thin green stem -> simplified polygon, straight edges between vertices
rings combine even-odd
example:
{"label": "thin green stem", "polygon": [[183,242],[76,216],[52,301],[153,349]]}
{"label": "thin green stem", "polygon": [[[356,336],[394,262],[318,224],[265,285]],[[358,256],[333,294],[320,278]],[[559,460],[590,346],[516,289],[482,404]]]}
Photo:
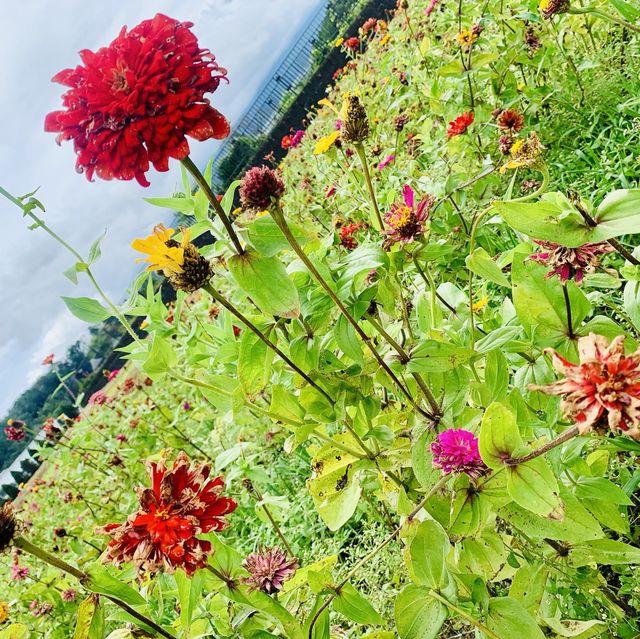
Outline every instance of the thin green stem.
{"label": "thin green stem", "polygon": [[223,224],[238,254],[242,254],[245,252],[229,218],[201,172],[189,156],[180,161],[195,180],[216,212]]}
{"label": "thin green stem", "polygon": [[269,520],[276,533],[284,545],[288,553],[292,559],[295,555],[289,543],[283,533],[278,523],[265,503],[262,495],[258,489],[253,484],[249,479],[245,483],[248,491],[255,497],[258,502],[260,502],[259,507],[263,509],[265,514]]}
{"label": "thin green stem", "polygon": [[441,603],[474,626],[484,634],[491,639],[504,639],[491,630],[485,625],[473,617],[463,609],[457,606],[444,597],[432,590],[430,590],[429,595]]}
{"label": "thin green stem", "polygon": [[405,397],[418,412],[429,419],[433,419],[433,415],[425,411],[415,400],[407,388],[390,368],[375,348],[370,337],[366,334],[329,285],[322,276],[295,238],[287,224],[279,203],[272,210],[272,217],[294,251],[305,265],[312,275],[328,295],[345,318],[352,326],[374,357],[378,363],[400,390]]}
{"label": "thin green stem", "polygon": [[[341,589],[345,586],[349,579],[365,565],[371,561],[376,555],[399,535],[405,524],[404,522],[397,527],[379,544],[352,567],[341,581],[333,588],[334,592],[323,603],[314,615],[309,626],[308,635],[309,639],[313,639],[313,629],[315,624],[322,613],[340,593]],[[411,522],[433,496],[445,485],[450,476],[446,475],[436,482],[407,517],[407,522]]]}
{"label": "thin green stem", "polygon": [[574,425],[566,430],[557,437],[541,447],[522,457],[506,459],[504,463],[508,466],[513,466],[524,463],[536,458],[561,445],[567,441],[579,435],[579,425]]}
{"label": "thin green stem", "polygon": [[572,8],[567,13],[578,15],[581,14],[590,14],[618,24],[635,32],[640,33],[640,26],[637,26],[617,16],[610,14],[602,9],[592,8]]}
{"label": "thin green stem", "polygon": [[378,226],[378,230],[383,231],[384,226],[378,205],[369,169],[365,151],[362,143],[355,144],[356,151],[360,160],[368,190],[370,198],[372,203]]}

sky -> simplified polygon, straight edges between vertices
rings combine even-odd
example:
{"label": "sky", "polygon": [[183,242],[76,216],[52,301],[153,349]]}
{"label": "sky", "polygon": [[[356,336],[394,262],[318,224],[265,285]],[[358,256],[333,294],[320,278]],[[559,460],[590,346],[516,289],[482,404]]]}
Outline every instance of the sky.
{"label": "sky", "polygon": [[[151,187],[144,189],[135,182],[101,181],[89,182],[75,171],[75,158],[71,141],[57,147],[54,134],[43,132],[44,115],[60,107],[60,97],[65,88],[49,81],[58,71],[79,64],[78,50],[104,47],[116,37],[122,25],[132,27],[159,11],[179,20],[192,21],[201,46],[210,49],[228,71],[229,85],[222,83],[211,102],[234,123],[240,118],[267,76],[321,0],[104,0],[97,2],[78,0],[27,0],[19,3],[6,3],[0,23],[0,84],[3,88],[0,100],[0,185],[16,196],[38,189],[38,197],[45,206],[44,220],[63,238],[85,255],[92,242],[106,230],[101,257],[94,270],[98,280],[111,298],[119,301],[140,268],[134,264],[135,252],[129,247],[133,238],[147,236],[154,225],[165,218],[163,211],[143,201],[142,197],[163,197],[181,188],[179,163],[174,162],[169,173],[148,172]],[[0,314],[0,415],[4,414],[16,397],[44,372],[40,361],[51,351],[63,356],[68,346],[82,336],[88,326],[70,315],[60,297],[93,295],[87,284],[75,286],[61,273],[73,264],[70,255],[41,230],[30,231],[18,208],[0,197],[3,245],[0,249],[0,293],[4,308]],[[216,152],[218,142],[191,142],[192,159],[201,166]]]}

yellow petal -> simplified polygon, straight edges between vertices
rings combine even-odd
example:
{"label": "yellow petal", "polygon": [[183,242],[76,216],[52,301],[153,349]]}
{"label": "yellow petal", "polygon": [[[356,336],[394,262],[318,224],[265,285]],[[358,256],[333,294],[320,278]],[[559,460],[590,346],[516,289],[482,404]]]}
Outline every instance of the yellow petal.
{"label": "yellow petal", "polygon": [[323,154],[330,149],[340,135],[340,131],[336,131],[331,134],[320,139],[316,144],[313,153],[315,155]]}

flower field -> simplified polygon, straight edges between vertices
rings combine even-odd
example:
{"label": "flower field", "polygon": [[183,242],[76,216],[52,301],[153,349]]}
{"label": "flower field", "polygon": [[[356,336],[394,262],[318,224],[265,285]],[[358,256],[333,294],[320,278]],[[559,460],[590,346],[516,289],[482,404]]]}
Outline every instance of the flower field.
{"label": "flower field", "polygon": [[[357,36],[337,41],[349,60],[305,124],[282,139],[283,161],[267,156],[219,195],[211,190],[211,169],[195,165],[190,148],[229,136],[230,124],[215,107],[215,92],[228,73],[186,24],[159,14],[76,59],[53,79],[62,85],[61,108],[46,117],[45,130],[76,149],[76,169],[90,179],[136,180],[143,198],[157,171],[181,173],[183,190],[140,205],[149,222],[149,237],[132,239],[131,258],[146,266],[122,306],[107,298],[91,271],[101,249],[70,246],[50,228],[40,200],[0,191],[39,233],[48,233],[74,261],[67,277],[92,281],[96,297],[64,298],[71,313],[92,324],[115,316],[131,335],[124,366],[87,403],[76,422],[48,422],[43,467],[0,512],[0,639],[91,639],[236,637],[415,639],[640,638],[639,515],[640,385],[640,8],[634,0],[570,0],[400,1],[393,15],[366,20]],[[16,419],[4,431],[10,439],[24,437],[28,426]],[[168,209],[180,215],[180,225],[161,224]],[[176,302],[163,302],[164,281],[176,291]],[[142,319],[144,338],[131,326]]]}

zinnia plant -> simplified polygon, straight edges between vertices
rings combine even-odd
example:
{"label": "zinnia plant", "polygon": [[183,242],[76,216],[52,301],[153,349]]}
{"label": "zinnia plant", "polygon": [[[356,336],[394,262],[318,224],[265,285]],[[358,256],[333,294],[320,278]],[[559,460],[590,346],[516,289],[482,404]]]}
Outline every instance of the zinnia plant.
{"label": "zinnia plant", "polygon": [[404,201],[400,204],[394,203],[384,218],[385,227],[384,232],[386,236],[385,247],[388,248],[398,242],[403,245],[413,241],[422,236],[426,228],[429,212],[435,201],[431,195],[425,195],[416,203],[415,193],[409,185],[405,185],[402,192]]}
{"label": "zinnia plant", "polygon": [[479,454],[478,439],[472,432],[462,429],[453,428],[438,434],[436,441],[431,444],[431,451],[433,455],[433,466],[442,470],[444,474],[457,473],[463,473],[472,478],[478,478],[489,471]]}

